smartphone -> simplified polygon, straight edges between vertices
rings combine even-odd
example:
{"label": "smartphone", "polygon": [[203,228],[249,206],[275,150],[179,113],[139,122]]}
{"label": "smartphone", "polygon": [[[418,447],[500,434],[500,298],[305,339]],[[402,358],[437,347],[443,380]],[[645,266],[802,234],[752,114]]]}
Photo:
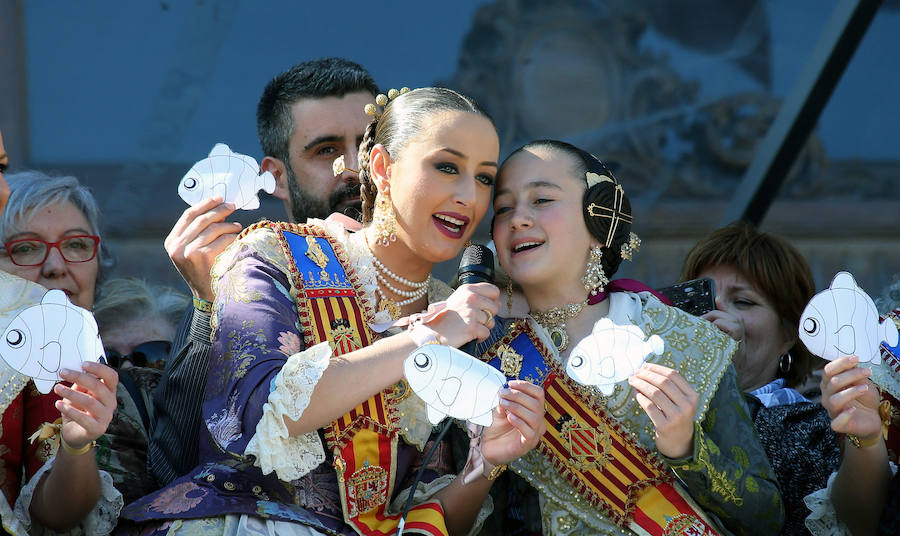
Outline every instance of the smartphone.
{"label": "smartphone", "polygon": [[700,316],[715,309],[715,290],[714,281],[710,278],[700,278],[657,289],[657,291],[667,297],[672,303],[676,307],[695,316]]}

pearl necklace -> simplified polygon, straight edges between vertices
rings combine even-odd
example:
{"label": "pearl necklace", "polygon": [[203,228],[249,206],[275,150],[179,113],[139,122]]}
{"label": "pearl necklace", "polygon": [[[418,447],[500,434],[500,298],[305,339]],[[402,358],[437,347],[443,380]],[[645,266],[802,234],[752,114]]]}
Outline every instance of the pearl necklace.
{"label": "pearl necklace", "polygon": [[543,327],[548,330],[551,339],[558,351],[561,352],[567,348],[569,341],[569,337],[566,331],[566,322],[571,319],[579,315],[583,309],[587,304],[587,299],[581,302],[575,302],[543,311],[535,311],[531,313],[532,317]]}
{"label": "pearl necklace", "polygon": [[[431,278],[430,273],[423,281],[417,282],[407,279],[395,273],[385,266],[373,253],[372,257],[376,270],[376,277],[379,284],[375,290],[379,300],[379,311],[386,310],[395,321],[401,314],[401,307],[415,302],[426,295]],[[404,297],[405,299],[398,301],[389,298],[381,287],[383,285],[395,295]],[[398,288],[391,283],[385,275],[397,282],[408,287],[412,287],[413,290],[406,290]]]}
{"label": "pearl necklace", "polygon": [[376,267],[378,268],[379,272],[383,272],[395,281],[399,283],[415,289],[418,289],[426,287],[430,280],[430,275],[424,280],[420,282],[415,282],[405,278],[395,273],[388,268],[373,254],[373,260]]}

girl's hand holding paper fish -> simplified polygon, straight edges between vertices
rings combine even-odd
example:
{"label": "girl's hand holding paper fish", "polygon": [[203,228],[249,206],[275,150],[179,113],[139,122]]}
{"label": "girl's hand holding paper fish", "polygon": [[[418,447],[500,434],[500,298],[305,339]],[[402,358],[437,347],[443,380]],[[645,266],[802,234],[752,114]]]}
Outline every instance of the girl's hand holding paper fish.
{"label": "girl's hand holding paper fish", "polygon": [[859,358],[854,355],[838,358],[826,364],[820,386],[822,394],[821,402],[830,415],[832,428],[835,432],[855,435],[862,440],[874,438],[881,433],[882,424],[879,412],[880,397],[874,384],[868,379],[871,373],[870,369],[858,367]]}
{"label": "girl's hand holding paper fish", "polygon": [[116,391],[118,376],[114,369],[97,362],[83,362],[83,371],[73,371],[66,369],[60,371],[60,376],[71,384],[71,388],[60,383],[55,386],[53,391],[63,399],[56,402],[56,408],[61,412],[63,421],[62,437],[69,446],[77,450],[95,440],[105,433],[117,406]]}
{"label": "girl's hand holding paper fish", "polygon": [[494,413],[493,425],[483,430],[481,450],[484,458],[495,466],[505,464],[522,456],[535,447],[546,430],[544,420],[544,390],[539,386],[526,381],[514,380],[509,382],[509,386],[500,391],[500,404]]}
{"label": "girl's hand holding paper fish", "polygon": [[660,365],[646,362],[628,381],[635,391],[636,400],[648,415],[655,426],[657,448],[661,454],[671,459],[682,459],[691,455],[693,446],[694,418],[698,402],[698,394],[676,370]]}
{"label": "girl's hand holding paper fish", "polygon": [[499,300],[500,291],[495,285],[488,283],[465,284],[456,289],[446,301],[446,307],[428,325],[438,333],[439,343],[457,348],[473,340],[483,340],[487,338],[494,323],[493,317],[498,314],[500,305]]}

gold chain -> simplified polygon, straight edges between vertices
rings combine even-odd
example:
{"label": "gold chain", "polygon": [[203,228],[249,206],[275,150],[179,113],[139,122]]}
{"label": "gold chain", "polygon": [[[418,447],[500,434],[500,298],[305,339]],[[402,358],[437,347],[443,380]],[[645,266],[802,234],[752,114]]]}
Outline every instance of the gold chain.
{"label": "gold chain", "polygon": [[564,325],[566,321],[578,315],[587,304],[587,298],[583,301],[570,303],[559,307],[554,307],[545,311],[535,311],[531,313],[533,318],[544,327],[559,327]]}

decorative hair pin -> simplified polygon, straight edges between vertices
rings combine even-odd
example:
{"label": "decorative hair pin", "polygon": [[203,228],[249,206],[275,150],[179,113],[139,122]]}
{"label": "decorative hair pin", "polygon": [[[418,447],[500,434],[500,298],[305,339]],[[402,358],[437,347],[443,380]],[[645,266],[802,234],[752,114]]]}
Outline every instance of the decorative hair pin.
{"label": "decorative hair pin", "polygon": [[630,231],[628,242],[624,243],[621,248],[621,256],[623,259],[631,261],[633,253],[639,251],[641,244],[641,240],[636,233]]}
{"label": "decorative hair pin", "polygon": [[588,172],[586,178],[589,188],[602,182],[609,182],[615,185],[615,193],[612,207],[602,206],[592,202],[587,208],[588,214],[592,217],[598,217],[610,219],[610,223],[605,243],[605,245],[611,244],[620,222],[624,222],[628,224],[632,224],[632,218],[630,214],[625,213],[622,209],[625,196],[624,189],[609,176]]}
{"label": "decorative hair pin", "polygon": [[360,171],[350,168],[346,167],[344,160],[345,155],[342,154],[337,158],[334,161],[332,165],[333,175],[337,176],[345,171],[349,171],[358,175]]}
{"label": "decorative hair pin", "polygon": [[605,175],[599,175],[595,173],[591,172],[587,172],[586,175],[587,185],[589,189],[596,184],[603,182],[608,182],[616,184],[614,180],[610,177]]}
{"label": "decorative hair pin", "polygon": [[[410,91],[409,87],[404,87],[399,90],[393,88],[388,91],[387,95],[383,94],[378,94],[375,100],[375,104],[370,103],[365,106],[364,110],[366,114],[379,120],[383,112],[383,108],[387,105],[389,101],[394,99],[400,95],[404,94]],[[375,105],[382,107],[380,112]]]}

